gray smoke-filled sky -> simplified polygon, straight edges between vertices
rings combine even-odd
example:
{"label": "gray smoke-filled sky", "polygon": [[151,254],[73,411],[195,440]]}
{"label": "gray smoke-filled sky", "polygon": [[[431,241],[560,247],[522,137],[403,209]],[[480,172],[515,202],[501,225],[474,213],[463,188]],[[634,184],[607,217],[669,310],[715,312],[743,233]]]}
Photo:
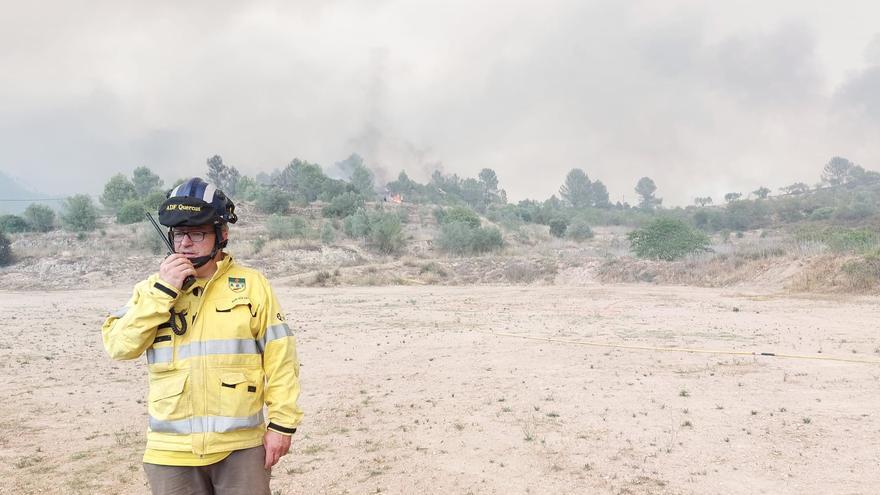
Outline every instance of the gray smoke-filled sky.
{"label": "gray smoke-filled sky", "polygon": [[215,153],[247,175],[283,167],[296,156],[329,167],[356,151],[393,179],[401,169],[422,182],[434,168],[474,177],[482,167],[494,168],[511,199],[544,199],[557,192],[568,170],[578,166],[607,184],[612,200],[635,201],[634,185],[641,176],[652,176],[666,205],[690,204],[694,196],[712,195],[717,203],[725,192],[817,181],[824,162],[838,154],[870,169],[880,169],[880,4],[870,1],[569,1],[413,1],[369,0],[248,2],[219,0],[134,2],[117,0],[4,2],[0,28],[0,170],[45,193],[99,192],[110,175],[147,165],[167,180],[205,173],[205,159]]}

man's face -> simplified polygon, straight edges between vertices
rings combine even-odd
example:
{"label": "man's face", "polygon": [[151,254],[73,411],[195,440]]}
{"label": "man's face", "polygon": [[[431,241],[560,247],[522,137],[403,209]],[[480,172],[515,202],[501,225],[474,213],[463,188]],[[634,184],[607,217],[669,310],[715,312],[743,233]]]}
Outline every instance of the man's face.
{"label": "man's face", "polygon": [[212,226],[208,225],[207,226],[189,227],[185,226],[172,228],[172,235],[175,251],[180,254],[184,255],[188,258],[195,258],[210,255],[215,243],[215,233]]}

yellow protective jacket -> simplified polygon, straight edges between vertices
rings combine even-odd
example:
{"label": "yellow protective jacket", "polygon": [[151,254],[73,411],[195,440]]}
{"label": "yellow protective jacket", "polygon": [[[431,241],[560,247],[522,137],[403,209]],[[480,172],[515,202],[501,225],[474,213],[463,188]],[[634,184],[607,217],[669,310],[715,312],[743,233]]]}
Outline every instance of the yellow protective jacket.
{"label": "yellow protective jacket", "polygon": [[[230,255],[225,255],[211,279],[182,292],[171,287],[155,274],[137,284],[128,303],[105,321],[102,331],[104,346],[113,359],[134,359],[146,353],[149,370],[149,428],[147,436],[147,449],[182,451],[203,455],[260,446],[265,428],[264,403],[268,412],[269,428],[283,434],[292,434],[303,416],[297,405],[299,393],[299,368],[294,339],[268,282],[260,272],[234,264]],[[177,328],[188,327],[182,336],[172,332],[172,314]]]}

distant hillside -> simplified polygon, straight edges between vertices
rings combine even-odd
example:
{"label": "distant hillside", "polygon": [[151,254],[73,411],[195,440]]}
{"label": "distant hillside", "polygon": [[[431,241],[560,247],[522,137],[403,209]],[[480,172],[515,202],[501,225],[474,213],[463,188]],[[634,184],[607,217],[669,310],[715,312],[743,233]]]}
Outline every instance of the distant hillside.
{"label": "distant hillside", "polygon": [[[32,202],[42,199],[46,199],[50,197],[48,195],[32,191],[19,184],[15,179],[0,171],[0,213],[7,214],[9,213],[16,214],[23,212]],[[57,200],[45,203],[54,208],[59,207]]]}

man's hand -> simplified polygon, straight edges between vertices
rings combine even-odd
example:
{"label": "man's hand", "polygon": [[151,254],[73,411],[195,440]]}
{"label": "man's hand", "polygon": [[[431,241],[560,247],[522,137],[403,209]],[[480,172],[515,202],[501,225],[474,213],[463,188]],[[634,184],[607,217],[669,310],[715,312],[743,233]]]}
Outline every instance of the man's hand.
{"label": "man's hand", "polygon": [[283,435],[271,430],[267,430],[264,436],[263,442],[265,451],[265,468],[268,470],[278,462],[280,458],[288,453],[291,443],[291,436]]}
{"label": "man's hand", "polygon": [[160,265],[159,275],[161,279],[178,290],[182,288],[184,281],[188,275],[196,276],[196,271],[191,261],[184,255],[175,253],[170,255],[164,259]]}

